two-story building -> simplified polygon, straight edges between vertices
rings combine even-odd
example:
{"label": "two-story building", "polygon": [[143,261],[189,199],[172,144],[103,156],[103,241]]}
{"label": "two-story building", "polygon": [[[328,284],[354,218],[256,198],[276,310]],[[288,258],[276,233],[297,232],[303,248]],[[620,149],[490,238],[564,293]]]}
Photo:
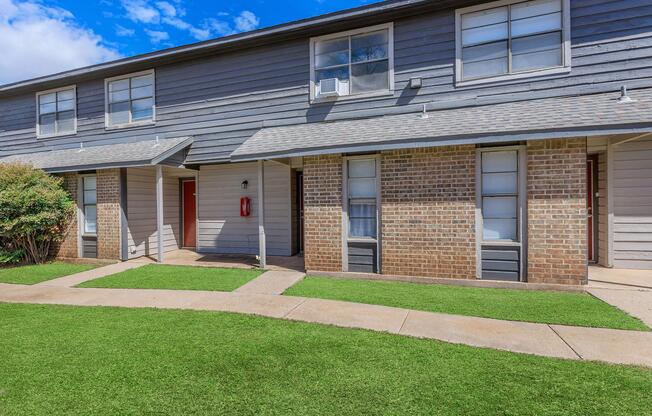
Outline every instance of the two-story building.
{"label": "two-story building", "polygon": [[62,257],[93,257],[126,260],[141,256],[164,258],[167,252],[189,247],[201,253],[252,254],[290,256],[304,252],[306,270],[572,284],[586,284],[589,262],[617,268],[652,269],[652,0],[440,0],[394,0],[195,44],[183,46],[11,84],[0,87],[0,155],[3,161],[22,161],[65,177],[66,187],[78,202],[78,215],[58,253]]}

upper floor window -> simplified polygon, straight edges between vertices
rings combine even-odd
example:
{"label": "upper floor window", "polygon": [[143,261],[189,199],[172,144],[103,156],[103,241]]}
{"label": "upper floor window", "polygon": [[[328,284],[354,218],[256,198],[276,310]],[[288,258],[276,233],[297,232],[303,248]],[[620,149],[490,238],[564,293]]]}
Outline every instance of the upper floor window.
{"label": "upper floor window", "polygon": [[505,0],[486,5],[475,6],[457,11],[457,81],[489,80],[520,77],[532,73],[567,69],[570,63],[570,50],[568,14],[568,0],[537,0],[521,2]]}
{"label": "upper floor window", "polygon": [[389,92],[393,89],[393,24],[378,26],[311,39],[311,98],[318,98],[337,97],[370,93]]}
{"label": "upper floor window", "polygon": [[75,87],[66,87],[60,89],[43,92],[37,94],[37,137],[43,137],[70,134],[76,133],[76,92]]}
{"label": "upper floor window", "polygon": [[155,89],[154,82],[154,71],[148,71],[146,72],[113,78],[106,80],[107,101],[106,116],[107,116],[106,123],[107,127],[112,127],[121,126],[145,122],[150,122],[154,120],[154,93]]}

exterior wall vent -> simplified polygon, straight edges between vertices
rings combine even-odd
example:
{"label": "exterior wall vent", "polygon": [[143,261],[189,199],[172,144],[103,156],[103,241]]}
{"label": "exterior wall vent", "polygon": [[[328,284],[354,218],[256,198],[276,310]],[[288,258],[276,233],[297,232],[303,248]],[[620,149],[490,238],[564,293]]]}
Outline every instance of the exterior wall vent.
{"label": "exterior wall vent", "polygon": [[326,79],[320,80],[318,87],[318,96],[323,97],[336,97],[340,96],[347,95],[348,83],[342,82],[337,78]]}

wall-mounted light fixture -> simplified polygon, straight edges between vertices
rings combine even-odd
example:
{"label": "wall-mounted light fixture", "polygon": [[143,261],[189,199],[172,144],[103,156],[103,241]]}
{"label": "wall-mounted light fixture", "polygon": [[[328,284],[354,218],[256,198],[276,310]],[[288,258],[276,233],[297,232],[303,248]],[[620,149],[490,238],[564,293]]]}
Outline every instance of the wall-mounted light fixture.
{"label": "wall-mounted light fixture", "polygon": [[412,89],[418,89],[422,87],[422,78],[418,77],[414,77],[409,79],[409,87]]}
{"label": "wall-mounted light fixture", "polygon": [[248,180],[244,180],[241,184],[241,188],[243,189],[247,189],[248,185]]}

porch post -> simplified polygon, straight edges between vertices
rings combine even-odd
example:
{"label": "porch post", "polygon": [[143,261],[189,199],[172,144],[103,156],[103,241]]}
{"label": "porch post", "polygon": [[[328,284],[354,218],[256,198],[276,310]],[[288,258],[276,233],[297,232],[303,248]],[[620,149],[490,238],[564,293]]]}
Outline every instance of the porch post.
{"label": "porch post", "polygon": [[260,268],[266,268],[266,240],[264,222],[264,161],[260,160],[258,162],[258,206],[259,240],[259,248]]}
{"label": "porch post", "polygon": [[162,264],[164,260],[163,233],[163,173],[161,165],[156,165],[156,216],[157,244],[157,261]]}

